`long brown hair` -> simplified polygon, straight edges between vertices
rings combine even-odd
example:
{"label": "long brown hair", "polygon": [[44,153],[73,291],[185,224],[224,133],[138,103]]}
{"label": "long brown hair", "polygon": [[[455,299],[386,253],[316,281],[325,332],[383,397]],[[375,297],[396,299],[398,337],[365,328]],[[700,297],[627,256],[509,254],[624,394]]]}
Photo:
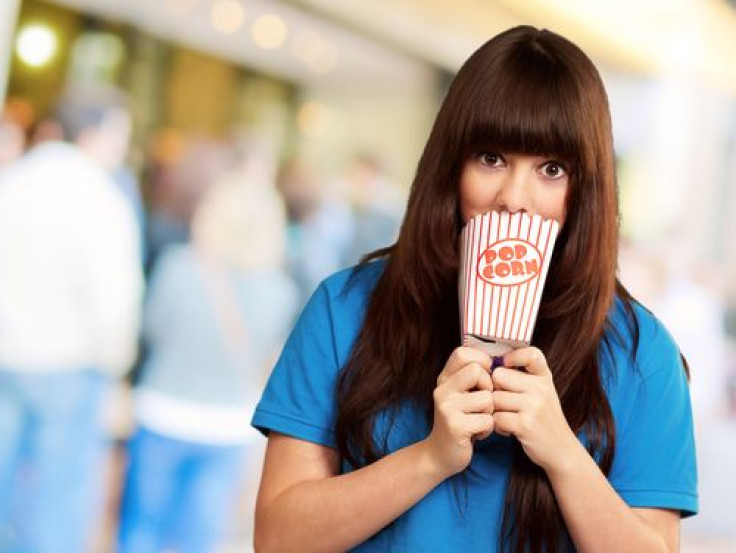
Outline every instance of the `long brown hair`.
{"label": "long brown hair", "polygon": [[[567,421],[575,432],[586,431],[590,449],[606,474],[610,469],[615,443],[614,422],[601,379],[598,356],[605,338],[607,316],[617,293],[630,309],[630,297],[616,279],[618,213],[610,116],[606,94],[597,70],[580,48],[552,32],[519,26],[495,37],[474,53],[458,72],[442,105],[417,168],[399,238],[395,244],[368,257],[386,257],[385,268],[370,299],[362,328],[338,384],[337,444],[343,458],[355,466],[371,463],[387,452],[374,441],[375,416],[403,402],[412,401],[423,407],[431,423],[433,388],[450,353],[459,343],[459,320],[457,296],[460,221],[458,182],[463,163],[479,151],[555,154],[571,165],[570,185],[566,200],[567,218],[555,248],[532,342],[546,354]],[[506,497],[500,541],[518,551],[556,551],[567,537],[565,526],[545,472],[527,458],[518,445]]]}

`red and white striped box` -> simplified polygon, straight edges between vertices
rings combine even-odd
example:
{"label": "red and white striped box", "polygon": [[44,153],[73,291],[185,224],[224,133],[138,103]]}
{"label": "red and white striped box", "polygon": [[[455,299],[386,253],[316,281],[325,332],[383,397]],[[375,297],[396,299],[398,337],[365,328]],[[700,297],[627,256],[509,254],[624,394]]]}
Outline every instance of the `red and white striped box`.
{"label": "red and white striped box", "polygon": [[559,224],[556,220],[520,213],[497,212],[493,211],[476,216],[467,223],[461,232],[459,286],[462,345],[476,347],[494,355],[502,355],[510,351],[530,344],[553,249],[559,230]]}

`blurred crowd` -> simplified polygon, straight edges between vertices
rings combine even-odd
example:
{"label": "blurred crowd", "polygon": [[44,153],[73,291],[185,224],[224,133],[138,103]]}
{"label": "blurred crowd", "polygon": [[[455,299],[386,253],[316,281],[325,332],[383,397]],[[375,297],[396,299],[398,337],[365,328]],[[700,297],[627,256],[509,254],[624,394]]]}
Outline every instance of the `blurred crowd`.
{"label": "blurred crowd", "polygon": [[183,135],[168,128],[148,136],[142,165],[135,170],[128,163],[133,127],[126,96],[108,87],[69,90],[48,117],[35,121],[21,100],[10,99],[0,120],[0,435],[0,552],[118,551],[139,553],[163,551],[216,551],[233,532],[249,533],[263,443],[248,422],[270,367],[302,305],[322,278],[395,241],[405,201],[378,157],[358,152],[341,175],[326,178],[298,159],[281,160],[280,153],[260,137],[240,131],[226,138]]}

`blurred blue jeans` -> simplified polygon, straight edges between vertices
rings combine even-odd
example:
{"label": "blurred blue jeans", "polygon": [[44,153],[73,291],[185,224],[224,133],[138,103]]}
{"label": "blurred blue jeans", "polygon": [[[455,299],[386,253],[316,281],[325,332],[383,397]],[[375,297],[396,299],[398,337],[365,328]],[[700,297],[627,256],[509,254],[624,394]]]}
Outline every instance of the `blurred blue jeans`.
{"label": "blurred blue jeans", "polygon": [[179,440],[157,434],[144,428],[138,428],[129,445],[129,462],[124,491],[119,542],[119,553],[159,553],[170,548],[179,553],[210,553],[215,551],[223,538],[228,522],[232,519],[241,487],[245,453],[244,446],[215,446]]}
{"label": "blurred blue jeans", "polygon": [[58,553],[87,551],[90,531],[95,523],[103,493],[104,455],[106,448],[101,412],[101,402],[107,379],[98,371],[86,370],[30,374],[0,369],[0,551],[4,553]]}

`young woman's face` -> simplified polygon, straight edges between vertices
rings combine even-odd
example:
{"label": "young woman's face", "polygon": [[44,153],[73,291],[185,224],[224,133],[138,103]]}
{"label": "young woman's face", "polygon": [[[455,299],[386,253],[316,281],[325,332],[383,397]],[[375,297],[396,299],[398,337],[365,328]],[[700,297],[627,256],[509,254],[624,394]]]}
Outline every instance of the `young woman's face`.
{"label": "young woman's face", "polygon": [[491,211],[525,212],[529,215],[539,215],[557,220],[562,226],[566,217],[565,201],[569,183],[569,173],[566,164],[552,157],[522,154],[482,152],[467,160],[463,168],[460,181],[460,202],[461,214],[464,222],[479,214]]}

